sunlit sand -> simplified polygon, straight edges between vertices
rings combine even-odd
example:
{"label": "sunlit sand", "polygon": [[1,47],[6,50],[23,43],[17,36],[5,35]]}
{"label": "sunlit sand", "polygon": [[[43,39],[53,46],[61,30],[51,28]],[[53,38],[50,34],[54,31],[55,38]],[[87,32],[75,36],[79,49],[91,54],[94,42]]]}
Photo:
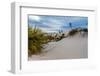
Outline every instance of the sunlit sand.
{"label": "sunlit sand", "polygon": [[87,35],[83,37],[82,35],[78,34],[72,37],[67,37],[62,39],[62,40],[56,42],[52,42],[48,43],[45,47],[44,45],[43,53],[42,53],[38,55],[31,55],[33,56],[29,57],[29,60],[47,60],[62,59],[72,59],[87,58],[88,56],[88,36]]}

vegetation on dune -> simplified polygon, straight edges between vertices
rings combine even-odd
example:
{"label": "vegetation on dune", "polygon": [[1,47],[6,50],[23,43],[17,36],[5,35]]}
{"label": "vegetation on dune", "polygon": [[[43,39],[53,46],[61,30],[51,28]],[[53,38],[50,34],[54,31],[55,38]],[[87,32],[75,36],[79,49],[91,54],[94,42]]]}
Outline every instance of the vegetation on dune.
{"label": "vegetation on dune", "polygon": [[81,30],[81,31],[88,32],[88,29],[86,28],[82,29]]}
{"label": "vegetation on dune", "polygon": [[76,29],[71,29],[73,30],[69,31],[68,36],[73,36],[77,34],[77,33],[81,33],[82,32],[87,33],[88,31],[88,29],[86,28],[74,28]]}
{"label": "vegetation on dune", "polygon": [[78,31],[77,29],[71,29],[73,30],[69,31],[68,35],[70,36],[74,36]]}
{"label": "vegetation on dune", "polygon": [[31,56],[33,54],[38,54],[42,52],[43,44],[49,43],[48,42],[48,38],[43,31],[37,28],[33,28],[29,26],[28,29],[28,55]]}
{"label": "vegetation on dune", "polygon": [[36,28],[33,28],[29,26],[28,29],[28,56],[35,55],[33,54],[37,55],[35,54],[40,54],[42,51],[44,44],[47,44],[49,42],[62,40],[64,38],[69,36],[73,36],[80,32],[80,33],[83,32],[87,33],[88,31],[88,29],[86,28],[76,28],[72,29],[71,22],[70,24],[71,30],[69,32],[67,36],[66,36],[64,32],[59,32],[56,34],[55,35],[53,34],[44,33],[41,29],[34,27]]}
{"label": "vegetation on dune", "polygon": [[82,32],[87,33],[88,31],[88,29],[86,28],[74,28],[73,30],[72,25],[72,23],[70,21],[69,25],[70,29],[71,29],[68,34],[68,36],[73,36],[80,32],[81,33]]}
{"label": "vegetation on dune", "polygon": [[56,37],[55,41],[59,41],[63,39],[64,37],[65,39],[65,34],[63,33],[58,37]]}
{"label": "vegetation on dune", "polygon": [[60,39],[64,38],[64,34],[60,35],[62,36],[55,37],[58,35],[55,36],[49,35],[46,33],[44,33],[41,29],[34,27],[36,28],[32,28],[30,25],[28,28],[28,56],[30,56],[36,54],[34,55],[39,54],[42,52],[43,46],[43,45],[48,43],[49,42],[62,40]]}

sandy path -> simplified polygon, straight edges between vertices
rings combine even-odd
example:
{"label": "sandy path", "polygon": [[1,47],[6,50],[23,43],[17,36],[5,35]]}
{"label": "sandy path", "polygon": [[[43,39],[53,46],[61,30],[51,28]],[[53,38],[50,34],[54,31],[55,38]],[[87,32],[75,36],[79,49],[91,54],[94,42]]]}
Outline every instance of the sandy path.
{"label": "sandy path", "polygon": [[43,59],[47,60],[45,59],[51,59],[49,60],[54,59],[71,59],[75,58],[73,59],[78,58],[87,58],[88,54],[88,50],[87,52],[88,48],[87,37],[83,37],[75,36],[77,37],[65,38],[57,42],[53,42],[49,43],[48,47],[44,50],[46,50],[48,51],[40,55],[34,55],[28,59],[31,60],[45,60]]}

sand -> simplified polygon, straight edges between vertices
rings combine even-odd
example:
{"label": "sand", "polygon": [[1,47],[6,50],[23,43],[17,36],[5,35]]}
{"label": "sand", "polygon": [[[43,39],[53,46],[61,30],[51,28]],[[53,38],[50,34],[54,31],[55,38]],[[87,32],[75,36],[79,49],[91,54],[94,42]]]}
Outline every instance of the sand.
{"label": "sand", "polygon": [[49,44],[44,47],[46,48],[42,50],[44,51],[42,54],[38,55],[32,55],[30,58],[29,56],[29,60],[47,60],[62,59],[74,59],[83,58],[87,58],[88,56],[88,37],[86,36],[82,37],[84,36],[77,35],[73,37],[62,38],[64,39],[61,40],[56,42],[52,42],[48,43]]}

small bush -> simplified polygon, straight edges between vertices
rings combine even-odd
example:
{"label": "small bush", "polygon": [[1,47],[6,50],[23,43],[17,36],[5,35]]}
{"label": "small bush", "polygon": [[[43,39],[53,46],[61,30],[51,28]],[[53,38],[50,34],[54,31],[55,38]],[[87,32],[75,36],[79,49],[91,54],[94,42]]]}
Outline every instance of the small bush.
{"label": "small bush", "polygon": [[88,29],[87,28],[83,28],[82,31],[87,32],[88,32]]}
{"label": "small bush", "polygon": [[78,30],[76,29],[71,29],[73,30],[69,31],[68,36],[73,36],[78,33]]}

